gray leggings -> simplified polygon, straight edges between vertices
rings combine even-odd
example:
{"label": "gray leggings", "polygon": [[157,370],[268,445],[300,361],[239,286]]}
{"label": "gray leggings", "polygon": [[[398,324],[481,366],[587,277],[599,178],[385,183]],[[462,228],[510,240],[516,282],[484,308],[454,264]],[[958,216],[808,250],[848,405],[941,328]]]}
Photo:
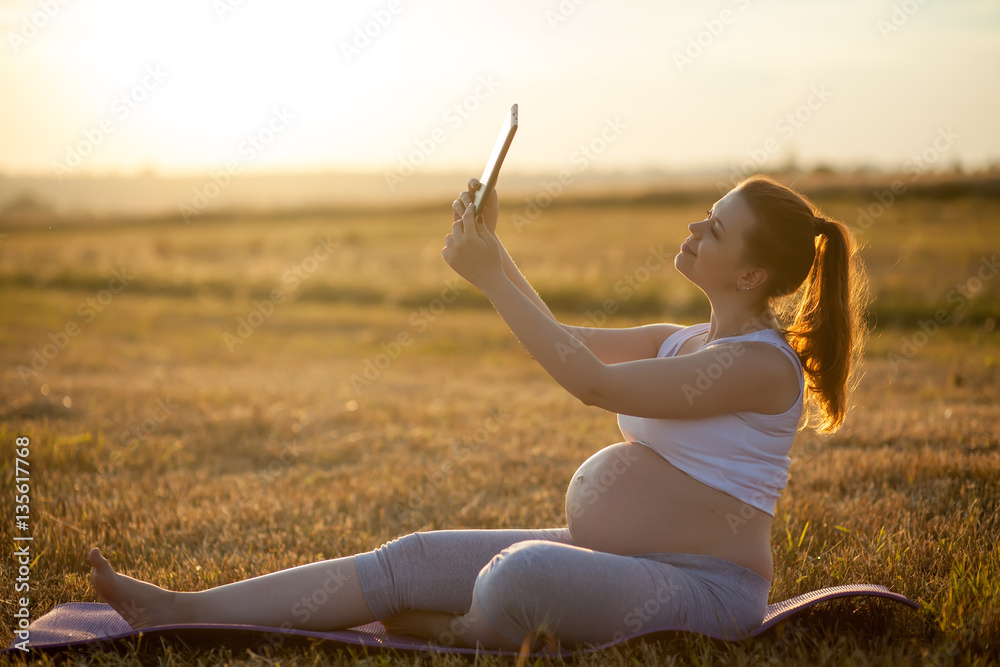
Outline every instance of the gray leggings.
{"label": "gray leggings", "polygon": [[475,599],[490,626],[518,645],[526,635],[548,630],[565,645],[603,643],[664,626],[724,636],[740,635],[757,627],[763,621],[770,583],[753,571],[720,558],[688,554],[662,553],[622,556],[573,546],[568,528],[531,530],[446,530],[409,534],[355,558],[362,593],[375,618],[383,619],[409,609],[465,614]]}

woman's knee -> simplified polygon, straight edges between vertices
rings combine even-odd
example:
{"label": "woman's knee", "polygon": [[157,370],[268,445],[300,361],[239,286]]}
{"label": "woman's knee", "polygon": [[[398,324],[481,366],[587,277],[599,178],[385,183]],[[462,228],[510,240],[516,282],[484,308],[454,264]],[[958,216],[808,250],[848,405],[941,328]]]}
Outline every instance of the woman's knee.
{"label": "woman's knee", "polygon": [[482,613],[491,625],[512,641],[520,641],[525,635],[545,630],[555,619],[550,618],[553,612],[552,605],[559,597],[559,590],[564,587],[560,582],[558,552],[566,546],[546,541],[531,540],[517,543],[501,552],[482,570],[477,578],[473,596]]}
{"label": "woman's knee", "polygon": [[539,584],[551,580],[553,565],[559,551],[566,549],[563,545],[548,541],[534,540],[515,543],[495,556],[479,574],[478,580],[493,582],[505,588],[532,588]]}

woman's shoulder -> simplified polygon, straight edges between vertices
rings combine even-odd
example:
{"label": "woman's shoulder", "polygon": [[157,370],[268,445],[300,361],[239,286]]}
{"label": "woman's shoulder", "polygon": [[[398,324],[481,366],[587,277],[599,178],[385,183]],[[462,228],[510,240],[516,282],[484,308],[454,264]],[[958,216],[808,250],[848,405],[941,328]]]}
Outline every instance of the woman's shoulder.
{"label": "woman's shoulder", "polygon": [[782,351],[785,355],[793,359],[797,366],[801,367],[801,363],[797,353],[788,341],[785,335],[781,330],[773,328],[766,328],[725,339],[718,339],[722,341],[746,344],[750,344],[759,343],[761,349],[775,348]]}
{"label": "woman's shoulder", "polygon": [[800,395],[804,387],[804,376],[802,363],[797,352],[789,343],[781,331],[773,328],[767,328],[735,336],[717,339],[705,347],[713,346],[721,350],[725,350],[734,357],[742,357],[745,363],[754,369],[753,373],[766,384],[790,382],[793,376]]}

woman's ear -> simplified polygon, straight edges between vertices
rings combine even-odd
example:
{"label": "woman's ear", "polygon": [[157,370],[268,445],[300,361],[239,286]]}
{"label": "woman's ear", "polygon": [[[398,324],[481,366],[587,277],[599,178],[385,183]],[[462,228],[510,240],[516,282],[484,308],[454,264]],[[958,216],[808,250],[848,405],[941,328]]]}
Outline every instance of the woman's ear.
{"label": "woman's ear", "polygon": [[766,283],[768,275],[766,270],[762,268],[755,268],[747,271],[741,275],[738,284],[748,289],[753,289],[761,287]]}

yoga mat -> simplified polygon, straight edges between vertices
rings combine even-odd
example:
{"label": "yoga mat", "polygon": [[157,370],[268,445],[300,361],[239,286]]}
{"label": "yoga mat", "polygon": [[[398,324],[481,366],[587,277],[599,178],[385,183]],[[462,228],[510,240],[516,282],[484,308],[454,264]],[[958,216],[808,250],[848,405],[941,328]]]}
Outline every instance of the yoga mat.
{"label": "yoga mat", "polygon": [[[234,646],[245,647],[284,646],[303,643],[318,643],[332,648],[347,647],[408,652],[440,652],[470,654],[518,655],[514,652],[453,647],[431,644],[426,640],[391,634],[378,622],[340,631],[320,632],[247,625],[214,624],[170,625],[134,630],[109,605],[100,603],[72,602],[58,605],[29,625],[30,638],[28,644],[30,651],[59,652],[81,648],[106,646],[128,641],[154,642],[158,646],[158,639],[178,640],[191,647]],[[769,605],[763,623],[749,634],[741,636],[727,636],[707,635],[717,639],[731,641],[756,636],[795,614],[818,603],[838,598],[858,596],[871,596],[888,599],[918,608],[918,603],[881,585],[856,584],[825,588]],[[658,627],[624,637],[620,640],[573,651],[565,649],[557,653],[563,656],[593,652],[640,638],[666,632],[679,632],[678,628]],[[16,639],[3,655],[27,654],[15,647]],[[557,655],[553,652],[538,652],[530,656]]]}

